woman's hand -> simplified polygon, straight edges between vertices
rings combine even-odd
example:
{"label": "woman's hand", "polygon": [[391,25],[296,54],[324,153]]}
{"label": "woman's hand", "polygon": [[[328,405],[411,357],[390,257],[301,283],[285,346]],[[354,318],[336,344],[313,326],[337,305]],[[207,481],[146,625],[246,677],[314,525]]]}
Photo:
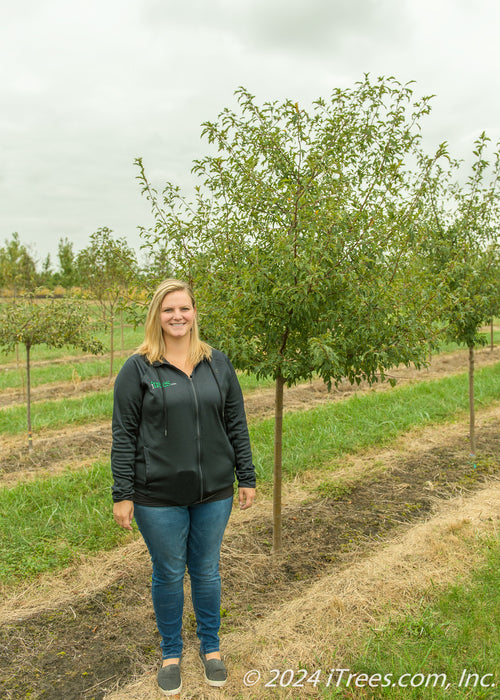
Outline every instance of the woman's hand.
{"label": "woman's hand", "polygon": [[113,515],[115,520],[119,526],[127,530],[132,531],[131,523],[133,518],[134,510],[134,506],[133,501],[127,500],[115,502],[113,508]]}
{"label": "woman's hand", "polygon": [[243,510],[247,509],[251,507],[255,499],[256,489],[247,487],[239,487],[239,501],[240,509]]}

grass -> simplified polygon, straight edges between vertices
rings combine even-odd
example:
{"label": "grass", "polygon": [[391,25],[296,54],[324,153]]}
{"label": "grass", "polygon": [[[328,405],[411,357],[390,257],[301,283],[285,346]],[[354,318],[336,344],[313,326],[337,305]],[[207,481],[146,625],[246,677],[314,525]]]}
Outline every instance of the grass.
{"label": "grass", "polygon": [[55,477],[37,479],[0,492],[0,581],[11,583],[66,566],[82,555],[112,548],[127,538],[126,532],[117,527],[111,527],[111,501],[109,485],[109,460],[105,459],[77,472],[66,472]]}
{"label": "grass", "polygon": [[241,387],[243,392],[253,391],[257,389],[268,388],[274,385],[274,379],[265,379],[259,378],[254,374],[249,373],[245,372],[237,372],[239,381]]}
{"label": "grass", "polygon": [[[459,411],[468,409],[467,374],[462,374],[428,382],[424,381],[386,391],[375,391],[353,396],[347,400],[285,415],[284,426],[283,464],[285,473],[292,475],[309,464],[326,462],[344,452],[351,452],[371,444],[387,442],[411,427],[453,419]],[[85,394],[83,398],[38,402],[31,407],[34,432],[109,419],[112,413],[113,394],[111,390]],[[274,419],[269,419],[249,425],[255,462],[260,480],[270,480],[272,475]],[[476,405],[486,404],[500,397],[500,363],[476,371]],[[26,431],[26,406],[20,405],[3,409],[0,413],[0,434],[19,434]]]}
{"label": "grass", "polygon": [[[75,425],[108,419],[112,415],[113,397],[113,390],[87,393],[83,398],[66,398],[55,401],[44,401],[33,404],[31,410],[33,430],[38,431],[46,429],[56,429],[66,425]],[[26,406],[24,404],[3,409],[0,413],[0,434],[19,434],[26,431]]]}
{"label": "grass", "polygon": [[[31,411],[33,431],[40,431],[59,428],[65,425],[73,425],[110,419],[112,414],[113,404],[113,388],[94,392],[87,392],[84,397],[68,398],[36,402],[32,403]],[[5,408],[0,411],[0,434],[16,435],[26,431],[26,405],[22,404]],[[251,375],[241,375],[240,380],[243,390],[247,391],[256,386],[262,386],[261,382]]]}
{"label": "grass", "polygon": [[[111,548],[120,540],[121,532],[113,524],[111,511],[109,459],[103,459],[95,463],[92,467],[48,478],[40,478],[0,491],[0,579],[6,584],[45,571],[63,567],[83,553]],[[301,470],[322,465],[332,470],[332,458],[376,444],[386,443],[412,426],[451,420],[467,406],[466,375],[351,397],[345,401],[287,415],[285,419],[284,454],[284,472],[290,477]],[[270,483],[272,472],[273,421],[265,420],[251,426],[252,445],[260,483]],[[67,424],[72,410],[76,411],[73,421],[86,417],[96,420],[96,414],[109,417],[112,406],[112,397],[109,393],[89,396],[83,401],[64,401],[55,417],[62,424]],[[500,397],[500,364],[477,371],[478,403],[486,404]],[[49,422],[45,412],[40,412],[40,419]],[[0,419],[10,412],[1,411]]]}
{"label": "grass", "polygon": [[[422,602],[419,611],[408,615],[401,621],[389,621],[381,630],[373,631],[365,641],[363,651],[351,654],[347,666],[375,681],[381,676],[378,687],[369,688],[368,683],[363,683],[371,698],[387,697],[408,700],[412,698],[500,698],[500,673],[498,663],[500,651],[500,541],[497,536],[484,543],[484,564],[470,574],[470,578],[456,583],[429,604]],[[345,683],[337,689],[324,692],[324,698],[344,697],[367,697],[353,680],[348,688]],[[399,688],[399,682],[407,686]]]}
{"label": "grass", "polygon": [[[108,357],[94,359],[82,358],[81,352],[74,351],[73,356],[63,354],[64,362],[53,362],[49,364],[33,364],[31,368],[31,386],[35,387],[56,382],[68,382],[108,376],[110,361]],[[0,390],[11,389],[23,389],[26,384],[26,372],[24,364],[24,358],[22,358],[20,368],[11,362],[10,366],[0,369]],[[250,391],[260,388],[264,388],[274,385],[274,379],[259,379],[253,374],[245,372],[238,372],[239,381],[243,391]],[[113,363],[114,375],[118,372],[129,355],[134,351],[129,347],[125,352],[125,356],[119,356],[120,350],[116,351]]]}

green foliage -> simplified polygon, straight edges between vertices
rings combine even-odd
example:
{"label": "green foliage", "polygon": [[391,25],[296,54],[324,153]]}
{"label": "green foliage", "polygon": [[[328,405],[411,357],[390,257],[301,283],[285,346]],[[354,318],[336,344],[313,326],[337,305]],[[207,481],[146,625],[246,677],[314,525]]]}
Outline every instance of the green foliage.
{"label": "green foliage", "polygon": [[12,293],[14,297],[18,296],[22,291],[30,291],[35,287],[37,282],[36,267],[35,263],[26,247],[20,242],[19,233],[13,233],[10,241],[7,240],[4,247],[0,249],[0,286]]}
{"label": "green foliage", "polygon": [[117,310],[125,305],[125,293],[130,277],[137,273],[137,264],[134,251],[128,246],[125,239],[114,239],[110,229],[103,227],[91,235],[89,246],[79,252],[76,262],[79,278],[85,290],[84,294],[98,303],[102,311],[104,323],[108,325],[110,330],[110,360],[109,379],[113,372],[114,348],[114,320]]}
{"label": "green foliage", "polygon": [[0,347],[5,351],[12,351],[19,342],[29,349],[33,346],[43,344],[50,347],[59,348],[66,346],[78,347],[82,350],[96,354],[102,351],[102,345],[92,333],[93,326],[87,314],[87,310],[84,305],[75,300],[51,298],[44,300],[36,300],[34,293],[25,295],[20,301],[6,302],[0,306]]}
{"label": "green foliage", "polygon": [[183,199],[178,188],[168,184],[162,192],[162,203],[146,177],[142,162],[138,160],[143,191],[151,201],[157,225],[148,235],[149,246],[166,245],[176,270],[194,283],[202,311],[202,328],[210,341],[227,351],[236,366],[264,376],[282,377],[289,385],[319,373],[326,381],[371,379],[397,363],[423,362],[432,330],[432,309],[421,285],[411,279],[409,248],[415,235],[418,202],[436,158],[424,158],[419,149],[419,122],[430,110],[428,97],[414,102],[409,86],[382,79],[372,84],[368,77],[351,90],[335,90],[329,100],[317,99],[310,114],[291,101],[258,105],[246,89],[237,90],[240,113],[224,110],[217,121],[204,123],[203,134],[218,152],[196,161],[193,169],[202,181],[193,204]]}
{"label": "green foliage", "polygon": [[440,316],[444,324],[447,339],[471,347],[484,344],[485,338],[479,334],[480,328],[494,316],[500,304],[500,251],[498,233],[500,222],[500,162],[499,143],[491,157],[487,153],[489,139],[484,132],[474,143],[472,172],[463,185],[458,184],[462,177],[459,163],[454,163],[451,170],[436,181],[431,193],[432,218],[428,225],[426,243],[421,249],[424,254],[423,264],[426,269],[439,297]]}
{"label": "green foliage", "polygon": [[124,239],[115,239],[111,230],[104,226],[91,235],[89,245],[78,253],[76,260],[79,280],[89,297],[96,300],[106,314],[111,315],[121,297],[130,277],[136,270],[136,263],[135,254]]}
{"label": "green foliage", "polygon": [[244,88],[237,89],[238,113],[225,108],[216,121],[203,124],[203,133],[213,151],[194,163],[193,171],[201,180],[194,203],[185,200],[177,187],[167,183],[160,198],[147,179],[141,159],[137,160],[143,192],[151,203],[155,219],[154,229],[146,235],[150,248],[159,244],[169,250],[174,269],[194,284],[200,308],[208,313],[202,320],[203,333],[211,343],[226,351],[236,367],[276,380],[275,483],[275,552],[280,548],[282,388],[318,374],[327,382],[374,380],[399,363],[424,363],[435,333],[433,299],[411,252],[418,233],[419,207],[436,161],[447,153],[443,145],[431,159],[420,151],[420,123],[430,110],[430,98],[414,100],[411,88],[389,77],[372,82],[367,76],[352,89],[334,90],[329,99],[317,99],[309,112],[291,100],[257,105],[254,97]]}
{"label": "green foliage", "polygon": [[73,243],[67,238],[60,238],[58,245],[58,250],[59,272],[54,274],[54,280],[56,284],[60,284],[64,288],[68,289],[78,284],[78,277],[76,265],[76,259],[73,247]]}
{"label": "green foliage", "polygon": [[56,348],[67,346],[77,347],[85,351],[95,353],[102,352],[102,345],[92,333],[90,321],[79,304],[69,299],[52,299],[39,301],[32,295],[26,295],[22,302],[15,300],[0,307],[0,347],[5,351],[11,351],[18,344],[24,344],[26,352],[27,387],[27,400],[26,411],[27,415],[28,447],[32,449],[31,400],[30,387],[30,353],[33,346],[42,344]]}

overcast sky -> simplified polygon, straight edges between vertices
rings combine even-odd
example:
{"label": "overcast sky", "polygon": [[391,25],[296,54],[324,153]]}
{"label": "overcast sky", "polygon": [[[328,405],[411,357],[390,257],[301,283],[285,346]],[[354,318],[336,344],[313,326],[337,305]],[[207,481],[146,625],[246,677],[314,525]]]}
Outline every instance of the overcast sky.
{"label": "overcast sky", "polygon": [[475,137],[484,130],[495,142],[500,136],[500,53],[499,49],[500,5],[497,0],[229,0],[18,0],[14,3],[0,0],[0,204],[0,246],[15,230],[39,261],[49,253],[56,264],[58,240],[67,237],[73,242],[75,252],[87,245],[90,234],[105,225],[135,246],[141,242],[136,227],[151,225],[148,203],[141,196],[134,159],[142,156],[148,176],[159,187],[168,180],[189,188],[191,162],[206,151],[200,136],[202,121],[214,119],[225,106],[235,108],[234,91],[240,85],[248,89],[260,104],[269,100],[290,98],[306,106],[315,98],[328,96],[335,87],[350,87],[368,71],[373,77],[394,75],[400,82],[415,80],[414,91],[417,96],[435,94],[431,115],[423,122],[425,142],[431,148],[446,140],[454,156],[467,157]]}

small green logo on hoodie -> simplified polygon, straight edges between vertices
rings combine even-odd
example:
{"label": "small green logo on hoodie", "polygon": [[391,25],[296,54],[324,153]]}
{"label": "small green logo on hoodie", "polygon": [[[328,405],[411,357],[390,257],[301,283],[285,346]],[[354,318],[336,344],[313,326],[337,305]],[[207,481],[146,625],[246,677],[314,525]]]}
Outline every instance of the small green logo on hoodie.
{"label": "small green logo on hoodie", "polygon": [[151,385],[153,389],[160,388],[167,388],[171,386],[175,386],[176,384],[167,380],[163,382],[161,382],[151,381]]}

